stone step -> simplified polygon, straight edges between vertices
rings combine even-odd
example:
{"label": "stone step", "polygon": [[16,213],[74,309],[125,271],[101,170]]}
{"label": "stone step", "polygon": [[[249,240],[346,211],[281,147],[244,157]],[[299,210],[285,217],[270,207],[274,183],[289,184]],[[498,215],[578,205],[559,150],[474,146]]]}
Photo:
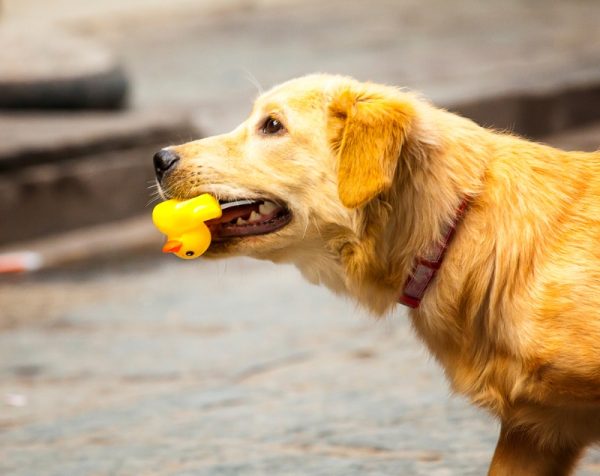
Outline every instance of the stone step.
{"label": "stone step", "polygon": [[585,126],[573,129],[566,130],[550,136],[543,138],[543,142],[547,143],[553,146],[566,150],[575,150],[591,152],[600,151],[600,122],[595,122]]}
{"label": "stone step", "polygon": [[8,27],[0,24],[0,109],[114,109],[123,107],[127,97],[128,83],[125,73],[112,53],[97,42],[79,37],[55,28],[37,27],[34,35],[26,28]]}
{"label": "stone step", "polygon": [[169,110],[155,111],[138,110],[116,113],[88,113],[0,116],[0,244],[32,239],[69,230],[133,216],[145,211],[150,197],[149,188],[153,181],[152,155],[161,147],[200,135],[192,127],[185,114]]}
{"label": "stone step", "polygon": [[[40,239],[0,246],[0,274],[4,262],[6,267],[16,261],[24,271],[32,261],[37,267],[46,268],[59,267],[118,259],[144,254],[159,256],[160,250],[164,237],[153,227],[150,217],[150,208],[143,213],[134,217],[84,228],[57,235],[46,237]],[[572,129],[556,134],[544,137],[542,141],[553,146],[569,150],[600,151],[600,122],[596,122],[583,127]]]}
{"label": "stone step", "polygon": [[528,88],[486,98],[482,98],[463,102],[449,101],[446,105],[449,109],[471,119],[484,126],[502,130],[508,130],[530,138],[536,139],[559,133],[565,130],[579,127],[600,119],[600,76],[594,80],[573,84],[557,85],[553,88],[543,89]]}

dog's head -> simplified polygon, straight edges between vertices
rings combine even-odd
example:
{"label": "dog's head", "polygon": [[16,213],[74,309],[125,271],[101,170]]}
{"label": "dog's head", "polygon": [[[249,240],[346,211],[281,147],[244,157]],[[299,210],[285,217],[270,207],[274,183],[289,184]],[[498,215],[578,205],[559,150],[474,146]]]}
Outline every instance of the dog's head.
{"label": "dog's head", "polygon": [[318,276],[310,276],[311,272],[304,269],[312,280],[329,280],[324,276],[339,264],[350,245],[363,242],[369,225],[364,215],[374,202],[383,201],[397,178],[400,153],[411,132],[416,102],[413,97],[394,88],[366,83],[339,76],[311,75],[284,83],[259,97],[248,119],[232,132],[168,148],[155,156],[159,185],[166,197],[184,199],[207,193],[215,195],[224,205],[223,219],[211,225],[214,241],[206,256],[241,254],[278,261],[311,262]]}

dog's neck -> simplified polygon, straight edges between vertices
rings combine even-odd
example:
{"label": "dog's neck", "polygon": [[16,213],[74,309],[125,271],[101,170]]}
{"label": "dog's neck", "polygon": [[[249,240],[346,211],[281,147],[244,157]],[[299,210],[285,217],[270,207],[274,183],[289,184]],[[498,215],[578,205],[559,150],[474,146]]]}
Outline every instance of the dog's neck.
{"label": "dog's neck", "polygon": [[[400,293],[413,268],[415,260],[425,255],[443,239],[448,227],[456,220],[456,212],[466,196],[476,196],[480,189],[488,151],[466,151],[459,162],[456,157],[446,156],[443,151],[448,149],[440,134],[436,140],[435,123],[415,124],[410,140],[403,149],[393,188],[367,205],[363,211],[364,223],[360,241],[347,245],[341,256],[348,279],[348,291],[364,305],[377,314],[384,313],[396,304]],[[472,128],[479,127],[462,118],[456,119],[472,124]],[[465,166],[465,156],[472,161]],[[467,137],[464,144],[470,144]]]}
{"label": "dog's neck", "polygon": [[451,245],[456,232],[456,228],[461,222],[470,204],[471,197],[464,197],[456,213],[454,221],[446,226],[440,241],[432,243],[426,255],[417,256],[414,260],[412,269],[399,295],[398,302],[406,306],[414,309],[418,308],[430,284],[431,284],[442,264],[447,250]]}

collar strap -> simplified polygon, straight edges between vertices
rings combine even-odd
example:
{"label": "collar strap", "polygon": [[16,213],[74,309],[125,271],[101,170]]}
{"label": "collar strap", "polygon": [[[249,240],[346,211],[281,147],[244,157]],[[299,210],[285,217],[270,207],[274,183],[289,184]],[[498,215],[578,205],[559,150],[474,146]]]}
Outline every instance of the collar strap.
{"label": "collar strap", "polygon": [[463,218],[470,203],[470,197],[465,197],[461,203],[457,211],[454,221],[447,226],[441,240],[432,246],[426,256],[416,258],[411,272],[403,288],[402,294],[399,298],[398,302],[412,308],[418,308],[428,287],[442,264],[447,249],[451,243],[455,235],[456,228]]}

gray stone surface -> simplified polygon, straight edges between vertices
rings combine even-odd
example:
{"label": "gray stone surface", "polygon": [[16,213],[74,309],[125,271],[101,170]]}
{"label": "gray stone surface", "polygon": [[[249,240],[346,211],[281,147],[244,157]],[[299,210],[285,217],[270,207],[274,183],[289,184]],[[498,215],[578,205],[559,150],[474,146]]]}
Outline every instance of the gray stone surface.
{"label": "gray stone surface", "polygon": [[[76,230],[50,237],[43,237],[37,240],[31,240],[25,243],[17,242],[11,243],[7,246],[0,246],[0,253],[26,250],[38,253],[46,267],[58,267],[83,261],[89,263],[94,263],[106,259],[117,259],[124,256],[156,251],[157,247],[158,234],[149,219],[150,210],[148,206],[146,212],[136,217],[128,219]],[[540,141],[566,150],[600,151],[600,121],[586,126],[567,130],[560,133],[544,137]]]}
{"label": "gray stone surface", "polygon": [[559,133],[545,138],[543,141],[553,146],[561,148],[565,150],[576,150],[592,152],[600,150],[600,122],[595,122],[585,126],[564,131]]}
{"label": "gray stone surface", "polygon": [[59,29],[38,26],[33,31],[23,26],[17,27],[0,23],[0,65],[0,109],[112,109],[122,107],[126,100],[128,84],[124,72],[113,55],[104,47],[90,40],[69,34]]}
{"label": "gray stone surface", "polygon": [[[459,397],[450,396],[443,375],[412,334],[402,307],[382,322],[369,319],[352,304],[335,298],[324,289],[306,285],[294,269],[247,260],[180,262],[169,256],[162,259],[112,263],[96,269],[70,269],[30,278],[5,279],[0,285],[0,475],[266,475],[483,475],[496,442],[497,424]],[[590,451],[577,474],[590,476],[600,471],[600,452]]]}
{"label": "gray stone surface", "polygon": [[132,216],[144,212],[149,202],[150,187],[154,182],[154,173],[151,158],[156,151],[170,143],[197,136],[185,114],[164,108],[160,110],[136,110],[118,113],[23,115],[0,115],[0,222],[8,225],[0,227],[0,244],[11,243]]}
{"label": "gray stone surface", "polygon": [[481,2],[477,0],[379,0],[360,2],[308,0],[263,6],[260,2],[245,2],[246,7],[208,14],[200,8],[173,9],[147,19],[131,10],[123,23],[99,19],[90,27],[96,36],[120,51],[134,85],[132,101],[139,104],[160,103],[197,105],[199,121],[207,134],[226,131],[238,123],[248,112],[252,98],[257,94],[256,81],[265,88],[292,77],[317,71],[354,75],[360,79],[386,82],[420,90],[438,104],[455,108],[487,125],[517,130],[538,137],[590,116],[598,117],[600,73],[600,31],[596,24],[600,14],[600,2],[593,0],[568,1],[514,0]]}
{"label": "gray stone surface", "polygon": [[[293,76],[319,70],[342,73],[419,89],[439,104],[449,106],[487,125],[510,129],[536,137],[600,117],[600,86],[600,32],[595,26],[595,19],[600,13],[600,3],[592,1],[566,2],[519,1],[487,2],[485,8],[475,0],[457,2],[404,0],[400,2],[379,0],[365,4],[340,1],[231,2],[211,8],[182,0],[164,5],[135,0],[120,8],[115,1],[85,6],[81,1],[61,0],[48,16],[63,28],[73,30],[118,52],[133,81],[133,103],[136,108],[193,111],[196,125],[208,135],[228,130],[245,118],[257,89],[251,76],[266,87]],[[132,200],[127,214],[119,208],[129,203],[114,193],[121,190],[142,190],[151,179],[150,150],[139,150],[134,161],[127,150],[131,136],[137,137],[135,119],[107,115],[97,116],[0,117],[0,168],[19,168],[26,164],[97,155],[95,164],[80,165],[76,160],[54,167],[23,171],[2,181],[0,193],[7,198],[1,219],[15,221],[20,231],[2,233],[2,243],[122,217],[141,210],[139,193]],[[32,17],[36,10],[41,17],[48,7],[42,0],[27,0],[21,9],[13,1],[7,4],[11,26],[42,45],[48,35]],[[39,215],[16,213],[14,205],[30,195],[27,207]],[[155,131],[139,113],[139,130],[146,139]],[[199,135],[186,129],[174,135],[174,142],[183,142]],[[10,48],[13,68],[25,72],[15,48]],[[65,55],[66,69],[91,67],[86,63],[73,62]],[[156,134],[152,141],[156,148],[172,142]],[[49,70],[49,63],[34,64],[31,72]],[[61,204],[62,215],[56,218],[50,203]],[[177,128],[176,115],[160,118]],[[107,61],[92,55],[88,63]],[[96,198],[115,197],[104,204]],[[67,170],[67,163],[78,164]]]}
{"label": "gray stone surface", "polygon": [[[138,108],[116,112],[62,112],[42,113],[8,112],[0,113],[0,173],[9,170],[22,169],[27,165],[45,164],[67,160],[75,156],[89,156],[97,153],[137,147],[159,142],[167,145],[171,141],[182,141],[198,134],[192,127],[187,114],[176,107],[155,107],[153,108]],[[151,157],[147,162],[151,166]]]}
{"label": "gray stone surface", "polygon": [[600,51],[600,31],[596,26],[600,5],[596,0],[561,1],[531,0],[480,1],[476,0],[375,0],[368,2],[305,0],[172,0],[167,3],[156,0],[85,2],[78,0],[56,0],[49,12],[45,0],[7,0],[6,21],[15,25],[39,25],[43,20],[80,33],[117,51],[132,81],[132,102],[137,105],[164,104],[196,109],[203,130],[210,134],[227,131],[245,117],[259,84],[266,88],[291,77],[317,71],[346,74],[418,89],[439,104],[455,108],[487,125],[511,129],[537,137],[597,116]]}
{"label": "gray stone surface", "polygon": [[53,164],[39,165],[0,175],[0,222],[7,224],[0,229],[0,243],[12,243],[136,215],[143,212],[149,203],[150,186],[153,182],[154,171],[149,158],[165,144],[158,142],[151,143],[145,146],[101,152],[87,157],[76,157]]}

